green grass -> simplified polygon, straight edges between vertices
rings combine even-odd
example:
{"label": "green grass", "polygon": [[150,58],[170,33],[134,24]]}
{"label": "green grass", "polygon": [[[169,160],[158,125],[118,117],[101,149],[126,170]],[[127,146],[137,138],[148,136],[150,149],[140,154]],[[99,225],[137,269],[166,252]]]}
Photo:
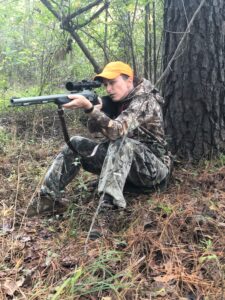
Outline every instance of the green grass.
{"label": "green grass", "polygon": [[57,300],[71,296],[76,297],[80,297],[86,295],[92,295],[96,293],[100,293],[106,291],[111,291],[115,296],[119,297],[120,290],[128,288],[128,286],[133,284],[128,282],[132,279],[131,272],[127,271],[128,272],[121,272],[116,270],[115,266],[122,261],[122,253],[118,251],[112,250],[100,254],[92,263],[87,266],[81,267],[75,269],[73,275],[63,281],[63,283],[55,288],[56,292],[52,297],[51,300]]}
{"label": "green grass", "polygon": [[0,151],[5,152],[5,150],[10,143],[12,139],[12,135],[10,133],[6,132],[6,130],[0,127]]}

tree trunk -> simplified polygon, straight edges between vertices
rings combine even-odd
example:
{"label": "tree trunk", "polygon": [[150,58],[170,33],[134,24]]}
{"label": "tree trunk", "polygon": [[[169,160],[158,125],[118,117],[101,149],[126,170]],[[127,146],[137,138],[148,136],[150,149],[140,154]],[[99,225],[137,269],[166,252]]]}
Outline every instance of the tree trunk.
{"label": "tree trunk", "polygon": [[[166,131],[168,135],[172,152],[177,154],[177,156],[190,160],[199,160],[202,158],[209,158],[213,155],[225,150],[225,42],[225,0],[208,0],[204,4],[194,21],[186,37],[179,53],[171,65],[170,72],[168,72],[163,82],[163,94],[166,101],[164,109]],[[164,26],[165,32],[164,49],[164,69],[165,69],[174,53],[178,44],[181,39],[189,21],[197,9],[201,1],[197,0],[175,1],[165,0]]]}
{"label": "tree trunk", "polygon": [[154,83],[156,82],[157,72],[157,64],[156,51],[157,53],[156,46],[156,22],[155,5],[155,1],[153,1],[152,12],[153,12],[152,17],[153,15],[153,62],[154,78]]}
{"label": "tree trunk", "polygon": [[105,20],[104,35],[104,65],[105,65],[109,62],[108,55],[108,23],[109,13],[108,8],[106,8],[105,13]]}
{"label": "tree trunk", "polygon": [[93,67],[95,73],[100,73],[101,69],[100,67],[93,56],[92,56],[90,52],[79,36],[77,32],[75,31],[70,30],[70,28],[66,29],[71,35],[74,39],[85,55],[88,60],[89,60]]}
{"label": "tree trunk", "polygon": [[144,48],[144,77],[147,79],[149,79],[149,45],[149,28],[150,10],[150,6],[148,2],[145,7],[145,38],[144,43],[145,41]]}
{"label": "tree trunk", "polygon": [[134,74],[137,74],[136,56],[135,53],[135,47],[133,35],[134,29],[134,25],[137,11],[138,1],[138,0],[135,1],[135,6],[132,19],[131,18],[131,14],[132,13],[128,12],[129,36],[129,45],[131,53],[132,62],[132,66],[133,68]]}

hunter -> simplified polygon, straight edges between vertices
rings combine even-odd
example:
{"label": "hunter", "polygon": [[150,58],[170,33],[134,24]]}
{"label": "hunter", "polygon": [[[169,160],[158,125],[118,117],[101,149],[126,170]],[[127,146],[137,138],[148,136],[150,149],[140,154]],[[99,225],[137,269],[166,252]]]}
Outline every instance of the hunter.
{"label": "hunter", "polygon": [[66,109],[83,109],[88,116],[88,128],[91,133],[99,132],[106,138],[100,142],[81,136],[75,136],[70,139],[75,152],[66,145],[54,160],[45,177],[40,193],[39,200],[31,204],[28,209],[28,215],[52,211],[62,206],[61,195],[64,189],[79,172],[80,167],[92,173],[99,175],[98,190],[100,201],[100,208],[97,223],[90,234],[92,239],[100,237],[106,232],[107,223],[106,218],[110,217],[110,210],[125,208],[127,204],[123,193],[125,182],[139,188],[153,188],[168,180],[171,167],[171,160],[168,154],[165,140],[162,110],[163,99],[150,81],[143,79],[136,82],[132,68],[128,65],[118,60],[107,64],[101,73],[96,75],[94,79],[102,81],[108,96],[103,97],[104,103],[108,103],[107,113],[103,112],[106,106],[101,103],[95,106],[83,96],[78,94],[68,96],[72,101],[62,106]]}

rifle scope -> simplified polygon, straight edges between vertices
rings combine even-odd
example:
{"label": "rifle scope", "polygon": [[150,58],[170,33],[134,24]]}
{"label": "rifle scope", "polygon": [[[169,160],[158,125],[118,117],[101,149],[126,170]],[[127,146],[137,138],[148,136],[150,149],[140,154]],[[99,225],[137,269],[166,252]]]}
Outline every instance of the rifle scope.
{"label": "rifle scope", "polygon": [[97,88],[101,86],[101,82],[96,80],[83,80],[79,82],[67,82],[65,85],[66,89],[69,91],[81,91],[85,89],[87,89],[89,90],[93,88]]}

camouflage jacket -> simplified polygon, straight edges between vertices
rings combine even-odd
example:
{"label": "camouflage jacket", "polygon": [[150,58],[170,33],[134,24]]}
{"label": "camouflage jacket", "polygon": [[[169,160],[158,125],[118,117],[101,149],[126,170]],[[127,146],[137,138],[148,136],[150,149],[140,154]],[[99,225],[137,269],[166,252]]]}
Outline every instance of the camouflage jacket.
{"label": "camouflage jacket", "polygon": [[124,100],[110,104],[113,108],[111,115],[106,115],[104,112],[104,105],[102,111],[95,108],[89,116],[88,127],[90,132],[101,132],[104,136],[110,140],[115,140],[126,135],[145,144],[149,147],[154,154],[168,165],[170,162],[166,148],[166,142],[164,136],[164,129],[161,105],[163,102],[163,98],[159,95],[158,91],[154,89],[150,81],[143,79]]}

